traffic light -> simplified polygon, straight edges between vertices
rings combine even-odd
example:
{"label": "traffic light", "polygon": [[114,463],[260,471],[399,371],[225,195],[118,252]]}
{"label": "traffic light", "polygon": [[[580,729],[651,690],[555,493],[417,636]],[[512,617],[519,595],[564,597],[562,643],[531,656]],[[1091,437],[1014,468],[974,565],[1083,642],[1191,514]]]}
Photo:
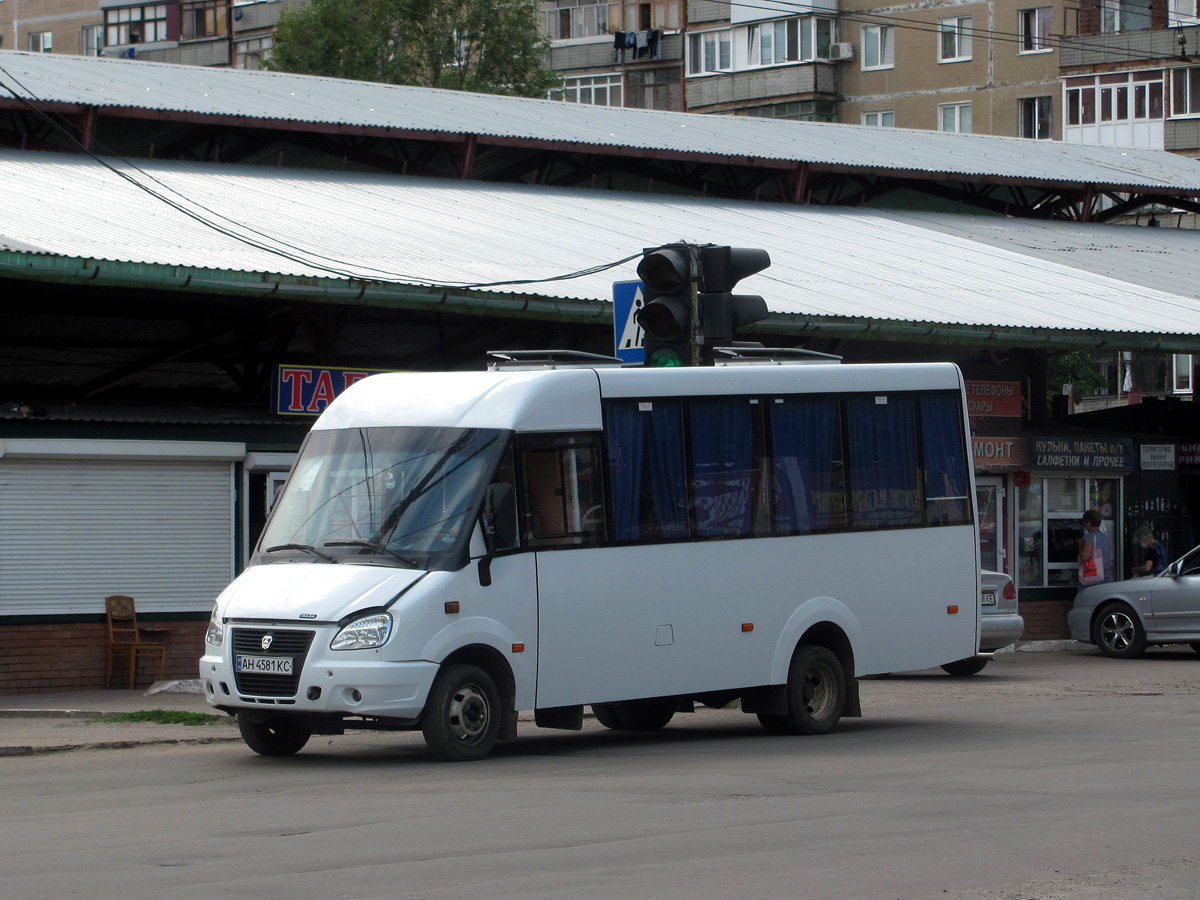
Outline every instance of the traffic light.
{"label": "traffic light", "polygon": [[636,320],[644,333],[645,365],[649,367],[676,367],[694,365],[693,348],[695,344],[692,313],[693,285],[693,247],[687,244],[677,244],[644,251],[643,258],[637,268],[637,273],[644,285],[643,306],[636,314]]}
{"label": "traffic light", "polygon": [[700,249],[702,272],[702,292],[698,295],[703,341],[700,347],[702,357],[711,360],[713,347],[730,346],[737,329],[765,318],[768,312],[765,300],[761,296],[732,294],[732,290],[741,279],[770,267],[770,259],[766,250],[709,245]]}
{"label": "traffic light", "polygon": [[644,304],[635,317],[644,334],[645,365],[649,367],[686,366],[712,362],[714,347],[731,345],[736,330],[765,318],[768,313],[765,301],[761,296],[732,294],[732,290],[740,280],[770,266],[770,259],[766,250],[712,245],[699,246],[681,243],[645,250],[636,271],[644,286]]}

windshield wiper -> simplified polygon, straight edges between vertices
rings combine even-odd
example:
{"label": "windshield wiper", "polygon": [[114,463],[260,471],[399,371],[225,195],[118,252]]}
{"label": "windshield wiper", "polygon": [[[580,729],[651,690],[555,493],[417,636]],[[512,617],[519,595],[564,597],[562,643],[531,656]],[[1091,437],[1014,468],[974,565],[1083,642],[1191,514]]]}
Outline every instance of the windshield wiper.
{"label": "windshield wiper", "polygon": [[297,543],[288,543],[271,547],[265,549],[264,552],[269,553],[285,550],[298,550],[310,553],[327,561],[333,563],[337,563],[340,561],[335,557],[321,551],[310,545]]}
{"label": "windshield wiper", "polygon": [[359,538],[341,539],[330,540],[323,543],[324,547],[353,546],[367,547],[385,553],[410,566],[416,568],[422,568],[420,563],[393,550],[380,542]]}

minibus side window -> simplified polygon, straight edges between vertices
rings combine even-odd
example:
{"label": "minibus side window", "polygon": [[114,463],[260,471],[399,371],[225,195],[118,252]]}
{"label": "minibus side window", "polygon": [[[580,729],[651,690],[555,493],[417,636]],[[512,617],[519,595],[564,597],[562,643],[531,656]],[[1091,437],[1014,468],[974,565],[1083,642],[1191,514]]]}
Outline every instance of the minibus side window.
{"label": "minibus side window", "polygon": [[913,397],[900,395],[851,396],[846,402],[847,426],[849,445],[849,474],[852,520],[855,530],[918,526],[924,523],[918,480],[918,456]]}
{"label": "minibus side window", "polygon": [[843,454],[840,401],[836,397],[780,398],[769,404],[769,413],[774,470],[773,492],[776,514],[776,531],[785,534],[820,533],[845,530],[849,526]]}
{"label": "minibus side window", "polygon": [[944,393],[923,395],[920,399],[920,409],[924,480],[928,525],[953,525],[970,523],[970,515],[967,466],[960,399],[957,394]]}
{"label": "minibus side window", "polygon": [[523,545],[532,548],[579,546],[593,546],[604,542],[606,529],[597,435],[579,436],[541,436],[523,439],[518,455],[521,471],[521,528]]}
{"label": "minibus side window", "polygon": [[717,398],[691,401],[689,411],[696,535],[700,537],[725,536],[750,536],[753,532],[756,474],[752,406],[745,398]]}
{"label": "minibus side window", "polygon": [[614,537],[619,542],[687,539],[689,526],[682,404],[679,400],[633,401],[612,401],[606,407],[608,443],[608,472],[611,489]]}

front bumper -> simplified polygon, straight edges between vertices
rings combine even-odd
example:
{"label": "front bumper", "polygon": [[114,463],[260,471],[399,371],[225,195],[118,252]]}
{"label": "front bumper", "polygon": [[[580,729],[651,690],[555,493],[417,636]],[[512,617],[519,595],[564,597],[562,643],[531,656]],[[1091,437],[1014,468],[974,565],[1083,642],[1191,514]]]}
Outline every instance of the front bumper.
{"label": "front bumper", "polygon": [[[225,709],[244,709],[283,714],[318,714],[415,720],[420,716],[439,667],[437,663],[422,660],[395,662],[383,660],[377,651],[332,651],[327,648],[333,635],[317,629],[310,647],[279,653],[280,657],[291,656],[294,675],[288,676],[239,675],[234,669],[233,659],[235,652],[232,637],[228,636],[220,648],[208,646],[199,664],[199,674],[208,704]],[[239,627],[235,625],[227,630],[227,636]],[[276,655],[261,650],[256,655]]]}

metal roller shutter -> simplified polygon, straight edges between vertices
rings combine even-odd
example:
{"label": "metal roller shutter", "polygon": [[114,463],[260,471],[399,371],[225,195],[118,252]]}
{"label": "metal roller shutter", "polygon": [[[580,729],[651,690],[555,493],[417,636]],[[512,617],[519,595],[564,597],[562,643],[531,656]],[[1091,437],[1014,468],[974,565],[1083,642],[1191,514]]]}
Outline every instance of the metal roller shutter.
{"label": "metal roller shutter", "polygon": [[119,593],[134,596],[140,613],[159,611],[206,611],[233,576],[234,546],[234,513],[233,466],[229,461],[191,460],[45,459],[4,459],[0,461],[0,615],[77,614],[103,612],[103,597]]}

